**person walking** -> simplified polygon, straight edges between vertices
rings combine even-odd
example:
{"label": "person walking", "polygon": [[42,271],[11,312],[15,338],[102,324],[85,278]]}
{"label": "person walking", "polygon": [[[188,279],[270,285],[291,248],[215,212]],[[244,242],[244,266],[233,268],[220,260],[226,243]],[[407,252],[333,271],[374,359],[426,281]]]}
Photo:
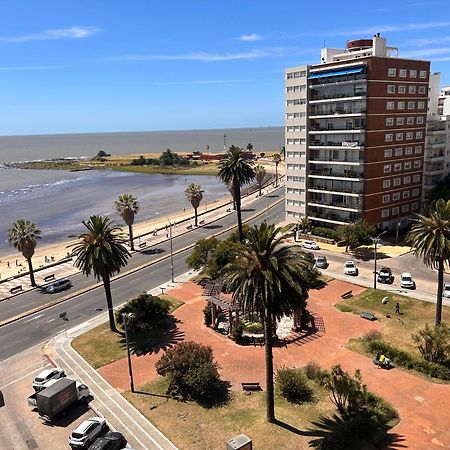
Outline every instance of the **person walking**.
{"label": "person walking", "polygon": [[400,306],[398,302],[396,304],[396,308],[395,310],[396,314],[400,314]]}

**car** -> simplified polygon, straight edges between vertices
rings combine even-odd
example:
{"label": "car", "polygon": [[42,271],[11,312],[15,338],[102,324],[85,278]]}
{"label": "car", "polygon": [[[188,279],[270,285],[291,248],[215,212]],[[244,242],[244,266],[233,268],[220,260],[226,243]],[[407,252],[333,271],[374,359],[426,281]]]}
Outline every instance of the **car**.
{"label": "car", "polygon": [[46,287],[45,292],[48,293],[54,293],[62,291],[70,288],[72,285],[71,281],[68,279],[64,279],[56,281],[55,282]]}
{"label": "car", "polygon": [[316,261],[316,267],[325,269],[324,268],[328,267],[328,265],[327,258],[324,256],[319,256]]}
{"label": "car", "polygon": [[35,378],[32,385],[36,392],[44,389],[46,383],[50,380],[56,380],[62,378],[66,376],[64,370],[60,368],[54,368],[50,369],[46,369],[39,373]]}
{"label": "car", "polygon": [[344,272],[346,275],[350,275],[354,276],[358,275],[358,269],[353,261],[346,261],[344,265]]}
{"label": "car", "polygon": [[112,432],[110,431],[103,436],[96,439],[93,444],[89,448],[89,450],[117,450],[125,448],[127,442],[125,438],[122,433],[118,432]]}
{"label": "car", "polygon": [[393,282],[393,278],[391,269],[386,267],[382,267],[378,273],[378,277],[377,278],[378,282],[382,283],[386,283],[389,284]]}
{"label": "car", "polygon": [[105,432],[107,428],[106,419],[102,417],[90,417],[89,419],[85,420],[78,425],[69,436],[69,446],[75,449],[88,447],[101,433]]}
{"label": "car", "polygon": [[304,240],[301,247],[313,250],[319,250],[320,248],[318,244],[316,242],[308,240]]}
{"label": "car", "polygon": [[415,283],[412,278],[411,274],[406,272],[402,272],[400,276],[400,284],[402,288],[415,289],[416,286]]}
{"label": "car", "polygon": [[447,298],[450,298],[450,283],[446,283],[445,285],[444,283],[443,292],[443,296]]}

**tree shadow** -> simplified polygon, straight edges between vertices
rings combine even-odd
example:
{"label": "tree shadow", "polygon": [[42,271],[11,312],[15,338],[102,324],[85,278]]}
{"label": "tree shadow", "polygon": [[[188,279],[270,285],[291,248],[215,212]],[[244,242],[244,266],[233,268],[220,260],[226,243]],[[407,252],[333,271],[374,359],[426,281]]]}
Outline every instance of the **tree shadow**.
{"label": "tree shadow", "polygon": [[[129,333],[129,344],[131,352],[132,353],[138,356],[149,354],[156,354],[162,351],[165,351],[174,346],[183,340],[185,333],[177,328],[179,321],[172,316],[167,319],[165,326],[160,328],[151,330],[134,333]],[[120,343],[126,350],[126,338],[124,333],[120,333],[122,336]]]}
{"label": "tree shadow", "polygon": [[301,430],[291,425],[277,419],[275,419],[274,424],[278,426],[287,430],[288,431],[301,436],[310,436],[309,432]]}
{"label": "tree shadow", "polygon": [[[350,251],[352,252],[352,253],[355,258],[366,262],[372,260],[374,260],[374,248],[359,247]],[[377,251],[377,260],[380,260],[389,258],[389,256],[383,252],[381,251]]]}
{"label": "tree shadow", "polygon": [[246,209],[241,209],[241,212],[253,212],[256,210],[253,208],[244,208]]}
{"label": "tree shadow", "polygon": [[161,248],[147,248],[143,250],[138,251],[142,254],[145,255],[154,255],[163,253],[165,250]]}
{"label": "tree shadow", "polygon": [[217,224],[209,224],[211,225],[206,225],[202,227],[205,229],[216,229],[223,228],[223,225]]}

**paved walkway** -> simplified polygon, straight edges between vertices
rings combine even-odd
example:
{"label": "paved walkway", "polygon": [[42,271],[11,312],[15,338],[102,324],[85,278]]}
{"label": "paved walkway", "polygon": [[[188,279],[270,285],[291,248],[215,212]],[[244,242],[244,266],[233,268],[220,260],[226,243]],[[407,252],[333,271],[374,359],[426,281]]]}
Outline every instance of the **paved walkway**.
{"label": "paved walkway", "polygon": [[[378,370],[369,358],[350,351],[344,347],[350,338],[357,338],[371,329],[379,329],[380,323],[366,321],[355,315],[341,312],[332,305],[340,300],[340,294],[351,289],[356,293],[361,292],[365,288],[336,280],[331,282],[324,289],[312,291],[308,304],[317,324],[318,332],[305,336],[299,334],[290,336],[286,341],[286,345],[274,349],[275,366],[301,366],[312,360],[319,362],[322,366],[330,368],[334,364],[341,364],[346,370],[353,371],[357,368],[361,369],[363,378],[369,389],[384,397],[398,409],[401,417],[401,423],[392,430],[390,434],[397,434],[406,448],[420,450],[435,448],[450,448],[450,386],[434,384],[423,379],[397,369],[389,371]],[[179,322],[180,338],[210,345],[214,348],[215,357],[221,367],[222,378],[230,381],[234,389],[239,389],[240,382],[251,381],[258,381],[264,385],[264,348],[249,346],[244,348],[236,345],[229,339],[203,326],[203,312],[204,302],[201,288],[193,283],[186,283],[167,292],[168,294],[186,302],[174,312]],[[125,358],[97,370],[109,383],[120,391],[128,388],[127,362]],[[136,384],[141,384],[156,377],[154,363],[162,356],[161,352],[133,358],[133,365]]]}

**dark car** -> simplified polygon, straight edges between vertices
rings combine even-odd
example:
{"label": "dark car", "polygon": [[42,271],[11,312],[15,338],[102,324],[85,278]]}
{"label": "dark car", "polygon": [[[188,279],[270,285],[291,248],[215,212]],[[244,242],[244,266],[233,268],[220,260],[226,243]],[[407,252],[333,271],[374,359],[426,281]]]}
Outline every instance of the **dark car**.
{"label": "dark car", "polygon": [[386,267],[382,267],[378,273],[378,277],[377,278],[378,282],[382,283],[386,283],[389,284],[393,282],[393,278],[391,269]]}
{"label": "dark car", "polygon": [[125,437],[119,432],[114,432],[110,431],[103,436],[96,439],[93,444],[89,448],[89,450],[115,450],[124,449],[127,444]]}

